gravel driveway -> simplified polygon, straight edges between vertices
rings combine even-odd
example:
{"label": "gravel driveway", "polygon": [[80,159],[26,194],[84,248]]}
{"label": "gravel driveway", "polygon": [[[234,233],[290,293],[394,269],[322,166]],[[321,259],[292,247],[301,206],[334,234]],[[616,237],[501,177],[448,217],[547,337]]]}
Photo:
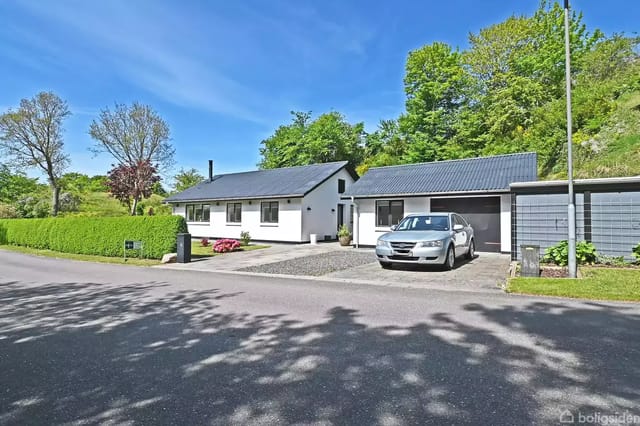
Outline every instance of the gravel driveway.
{"label": "gravel driveway", "polygon": [[340,250],[290,259],[288,260],[243,268],[239,271],[276,274],[299,275],[318,276],[375,262],[377,262],[372,252],[350,251]]}

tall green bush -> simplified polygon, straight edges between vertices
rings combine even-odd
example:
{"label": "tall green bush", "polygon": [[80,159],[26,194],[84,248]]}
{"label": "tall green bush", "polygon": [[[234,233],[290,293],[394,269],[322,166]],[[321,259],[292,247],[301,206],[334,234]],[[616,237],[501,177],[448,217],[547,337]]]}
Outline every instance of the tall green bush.
{"label": "tall green bush", "polygon": [[176,234],[188,231],[184,217],[176,216],[144,216],[142,217],[76,217],[33,219],[12,219],[0,220],[0,243],[71,253],[110,256],[114,257],[123,255],[123,240],[132,240],[143,241],[145,258],[161,258],[163,254],[176,251]]}

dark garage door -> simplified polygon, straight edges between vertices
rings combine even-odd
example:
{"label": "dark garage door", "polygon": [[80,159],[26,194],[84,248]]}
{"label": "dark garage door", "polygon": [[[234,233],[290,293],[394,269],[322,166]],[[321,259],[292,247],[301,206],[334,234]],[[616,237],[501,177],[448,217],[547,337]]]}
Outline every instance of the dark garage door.
{"label": "dark garage door", "polygon": [[431,198],[431,212],[456,212],[461,214],[470,222],[474,229],[477,251],[494,252],[500,252],[501,247],[500,240],[500,197],[471,197],[467,198]]}

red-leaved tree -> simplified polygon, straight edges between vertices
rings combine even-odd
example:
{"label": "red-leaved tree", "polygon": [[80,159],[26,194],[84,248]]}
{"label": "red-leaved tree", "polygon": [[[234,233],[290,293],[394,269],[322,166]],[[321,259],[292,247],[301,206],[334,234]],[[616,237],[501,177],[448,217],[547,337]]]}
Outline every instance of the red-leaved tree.
{"label": "red-leaved tree", "polygon": [[138,162],[133,166],[123,164],[115,167],[108,172],[108,176],[107,185],[112,196],[128,206],[131,215],[136,215],[136,210],[138,202],[144,197],[149,197],[152,193],[152,188],[154,184],[160,181],[156,168],[148,160]]}

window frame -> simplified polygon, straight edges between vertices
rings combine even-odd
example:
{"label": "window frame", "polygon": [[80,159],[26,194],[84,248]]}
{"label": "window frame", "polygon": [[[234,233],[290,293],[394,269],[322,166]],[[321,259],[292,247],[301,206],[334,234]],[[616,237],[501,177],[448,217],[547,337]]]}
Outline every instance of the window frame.
{"label": "window frame", "polygon": [[202,203],[191,203],[189,204],[185,204],[185,218],[187,222],[192,223],[210,223],[210,204]]}
{"label": "window frame", "polygon": [[[263,201],[260,205],[260,214],[261,224],[279,224],[279,201]],[[265,212],[265,208],[268,204],[268,217],[266,217]],[[275,220],[273,216],[274,210],[274,204],[275,206]]]}
{"label": "window frame", "polygon": [[[230,202],[226,204],[226,223],[237,224],[242,222],[242,202]],[[230,218],[230,207],[233,209],[232,214]]]}
{"label": "window frame", "polygon": [[[376,227],[381,228],[385,227],[389,227],[397,225],[401,222],[404,217],[404,200],[390,199],[384,200],[375,200],[375,219]],[[387,203],[388,212],[386,215],[386,223],[381,223],[380,212],[380,205],[383,203]],[[399,218],[398,217],[394,224],[394,219],[392,211],[392,204],[399,204],[401,209],[401,214]]]}
{"label": "window frame", "polygon": [[344,194],[342,193],[346,192],[346,180],[344,179],[338,179],[338,193],[340,194]]}

